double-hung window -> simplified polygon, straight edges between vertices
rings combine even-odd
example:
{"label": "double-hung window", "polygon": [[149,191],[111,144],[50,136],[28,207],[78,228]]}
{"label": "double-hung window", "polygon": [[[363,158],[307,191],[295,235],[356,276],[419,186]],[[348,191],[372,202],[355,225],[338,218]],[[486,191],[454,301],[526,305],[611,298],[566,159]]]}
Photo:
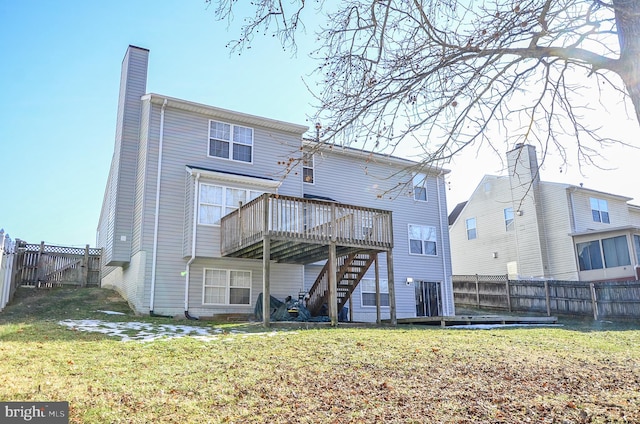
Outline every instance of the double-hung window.
{"label": "double-hung window", "polygon": [[211,120],[209,128],[209,156],[243,162],[252,163],[253,137],[253,129],[247,127],[239,126]]}
{"label": "double-hung window", "polygon": [[467,237],[468,240],[472,240],[477,238],[476,218],[474,217],[475,218],[470,218],[466,219],[465,223],[466,227]]}
{"label": "double-hung window", "polygon": [[250,305],[251,295],[251,271],[246,271],[219,269],[211,269],[205,268],[203,274],[203,304],[228,305]]}
{"label": "double-hung window", "polygon": [[608,209],[608,205],[606,200],[594,198],[590,198],[590,204],[592,213],[593,221],[596,222],[606,223],[610,223]]}
{"label": "double-hung window", "polygon": [[303,174],[303,183],[314,184],[314,158],[313,154],[309,153],[304,153],[302,158]]}
{"label": "double-hung window", "polygon": [[[360,283],[361,288],[362,300],[362,307],[376,307],[376,300],[375,279],[362,279]],[[380,307],[388,307],[389,305],[388,280],[379,279],[380,295]]]}
{"label": "double-hung window", "polygon": [[409,240],[410,254],[433,256],[437,255],[437,246],[436,227],[432,226],[409,224]]}
{"label": "double-hung window", "polygon": [[421,201],[427,201],[427,176],[424,174],[415,174],[413,177],[413,188],[414,200]]}
{"label": "double-hung window", "polygon": [[512,207],[508,207],[510,208],[505,208],[503,212],[504,212],[505,227],[506,231],[510,231],[513,230],[514,226],[514,211]]}
{"label": "double-hung window", "polygon": [[222,217],[227,214],[238,208],[240,202],[245,203],[258,197],[263,193],[244,189],[232,188],[205,183],[200,183],[199,190],[199,200],[198,223],[205,225],[219,225]]}

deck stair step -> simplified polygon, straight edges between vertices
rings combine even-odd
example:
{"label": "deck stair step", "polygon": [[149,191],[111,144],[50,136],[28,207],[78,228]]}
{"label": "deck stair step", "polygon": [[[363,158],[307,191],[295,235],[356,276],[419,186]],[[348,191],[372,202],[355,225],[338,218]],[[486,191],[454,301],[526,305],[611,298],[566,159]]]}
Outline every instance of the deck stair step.
{"label": "deck stair step", "polygon": [[[348,301],[354,291],[376,258],[378,252],[365,251],[350,254],[337,258],[337,270],[336,274],[337,288],[338,311],[340,311]],[[307,302],[307,309],[315,316],[321,313],[324,305],[328,305],[329,301],[329,287],[328,280],[329,264],[327,262],[321,271],[309,292],[309,299]]]}

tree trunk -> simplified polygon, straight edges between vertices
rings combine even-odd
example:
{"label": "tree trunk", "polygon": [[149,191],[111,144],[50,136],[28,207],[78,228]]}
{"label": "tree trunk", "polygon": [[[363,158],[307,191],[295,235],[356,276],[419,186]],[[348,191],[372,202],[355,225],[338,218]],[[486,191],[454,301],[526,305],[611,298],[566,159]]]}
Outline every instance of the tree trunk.
{"label": "tree trunk", "polygon": [[618,72],[622,79],[629,94],[635,109],[637,119],[640,124],[640,1],[636,0],[613,0],[619,42],[620,44],[620,55]]}

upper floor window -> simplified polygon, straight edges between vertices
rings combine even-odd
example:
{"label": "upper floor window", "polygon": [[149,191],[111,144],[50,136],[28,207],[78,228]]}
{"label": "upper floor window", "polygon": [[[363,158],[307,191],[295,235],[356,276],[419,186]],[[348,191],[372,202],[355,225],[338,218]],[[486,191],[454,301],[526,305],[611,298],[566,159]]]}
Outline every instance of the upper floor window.
{"label": "upper floor window", "polygon": [[590,198],[590,202],[593,220],[595,222],[610,223],[608,209],[608,205],[606,200],[594,198]]}
{"label": "upper floor window", "polygon": [[205,268],[203,271],[203,304],[245,305],[249,305],[251,297],[251,271],[246,271],[219,269],[211,269]]}
{"label": "upper floor window", "polygon": [[514,211],[512,207],[510,207],[504,209],[504,213],[505,227],[508,232],[514,228]]}
{"label": "upper floor window", "polygon": [[424,255],[437,256],[437,246],[436,227],[432,226],[409,224],[409,236],[410,254]]}
{"label": "upper floor window", "polygon": [[258,197],[262,194],[261,192],[220,186],[205,183],[201,183],[199,189],[199,200],[198,223],[206,225],[219,225],[222,217],[227,214],[238,208],[240,202],[245,203]]}
{"label": "upper floor window", "polygon": [[475,239],[477,238],[476,219],[477,218],[469,218],[465,220],[466,225],[467,239],[470,240]]}
{"label": "upper floor window", "polygon": [[[362,307],[376,307],[376,300],[375,279],[362,279],[360,284],[361,288],[362,300]],[[388,307],[389,305],[388,280],[379,279],[380,297],[380,307]]]}
{"label": "upper floor window", "polygon": [[209,156],[217,157],[231,160],[252,163],[253,133],[253,128],[244,127],[211,120],[209,130]]}
{"label": "upper floor window", "polygon": [[421,201],[427,201],[427,187],[426,189],[427,176],[424,174],[415,174],[413,177],[413,188],[414,200]]}
{"label": "upper floor window", "polygon": [[309,153],[304,153],[302,158],[303,172],[303,182],[305,183],[314,184],[314,158],[313,154]]}

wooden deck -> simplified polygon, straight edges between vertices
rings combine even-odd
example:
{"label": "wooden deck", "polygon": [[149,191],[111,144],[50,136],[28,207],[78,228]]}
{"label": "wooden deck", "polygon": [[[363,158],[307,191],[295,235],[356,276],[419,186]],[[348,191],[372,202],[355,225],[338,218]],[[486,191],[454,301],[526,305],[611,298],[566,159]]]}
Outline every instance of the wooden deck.
{"label": "wooden deck", "polygon": [[497,316],[466,315],[462,316],[430,317],[402,318],[397,319],[397,324],[439,325],[443,327],[457,325],[492,324],[553,324],[557,323],[557,317],[551,316],[528,317],[510,316]]}
{"label": "wooden deck", "polygon": [[[395,295],[393,287],[393,248],[392,215],[390,211],[344,204],[323,200],[302,198],[267,193],[249,202],[221,219],[221,256],[250,259],[263,259],[263,321],[265,326],[269,326],[270,272],[272,261],[294,264],[307,264],[325,260],[326,264],[308,294],[312,310],[316,310],[327,304],[332,325],[338,325],[338,312],[351,295],[380,252],[386,252],[391,324],[395,326]],[[375,280],[379,280],[377,265]],[[376,312],[380,316],[379,306]]]}
{"label": "wooden deck", "polygon": [[390,251],[393,246],[391,227],[391,212],[382,210],[313,199],[298,198],[267,193],[242,206],[238,209],[222,218],[221,223],[222,232],[221,251],[223,256],[254,259],[262,258],[264,253],[264,240],[267,236],[270,241],[270,258],[278,262],[297,264],[308,264],[329,258],[329,244],[335,243],[337,257],[361,251]]}

